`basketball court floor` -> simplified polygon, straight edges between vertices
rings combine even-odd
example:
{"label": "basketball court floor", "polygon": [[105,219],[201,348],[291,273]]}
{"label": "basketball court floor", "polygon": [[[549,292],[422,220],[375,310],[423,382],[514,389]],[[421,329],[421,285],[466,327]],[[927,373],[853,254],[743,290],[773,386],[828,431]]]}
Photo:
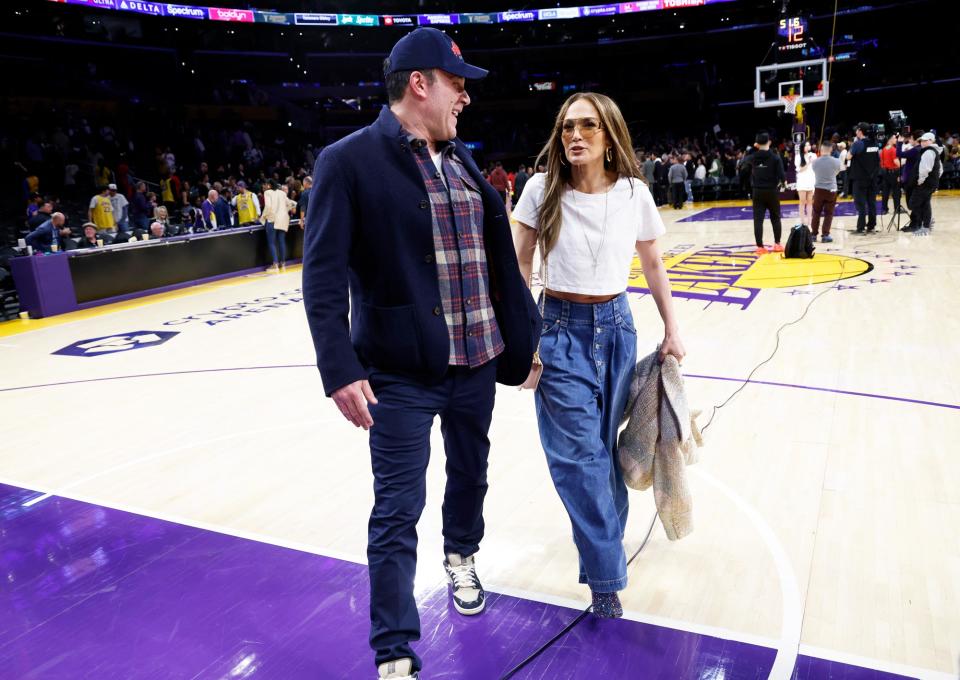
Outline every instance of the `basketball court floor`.
{"label": "basketball court floor", "polygon": [[[834,223],[835,243],[820,245],[812,262],[754,256],[749,209],[741,204],[703,205],[662,212],[669,229],[662,241],[688,355],[684,363],[689,401],[707,423],[715,406],[743,387],[712,419],[699,463],[686,469],[694,498],[694,532],[671,543],[658,523],[630,568],[622,621],[585,618],[513,677],[522,678],[958,678],[960,659],[960,319],[960,196],[945,193],[934,198],[935,229],[927,238],[887,231],[855,237],[848,206]],[[298,266],[281,275],[252,275],[55,318],[0,323],[0,630],[0,678],[368,678],[376,675],[367,641],[366,523],[373,495],[366,436],[347,423],[323,395],[302,306]],[[493,420],[486,536],[478,556],[479,574],[490,596],[486,612],[467,620],[449,606],[441,556],[442,445],[435,429],[427,508],[420,524],[418,594],[423,627],[424,678],[499,679],[579,616],[590,596],[577,582],[577,559],[567,518],[552,486],[537,435],[532,394],[500,386]],[[654,350],[662,327],[639,270],[630,284],[641,355]],[[627,555],[639,548],[655,516],[651,492],[633,493]]]}

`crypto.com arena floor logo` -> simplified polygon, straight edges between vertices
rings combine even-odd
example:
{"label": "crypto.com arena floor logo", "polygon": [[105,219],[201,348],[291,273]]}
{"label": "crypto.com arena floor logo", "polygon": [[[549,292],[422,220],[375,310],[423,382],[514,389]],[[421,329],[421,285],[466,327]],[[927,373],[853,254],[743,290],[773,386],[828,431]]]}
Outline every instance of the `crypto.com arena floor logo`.
{"label": "crypto.com arena floor logo", "polygon": [[51,354],[58,355],[87,357],[100,356],[156,346],[164,343],[179,334],[178,332],[164,331],[136,331],[132,332],[78,341]]}
{"label": "crypto.com arena floor logo", "polygon": [[[778,253],[759,256],[754,253],[755,245],[715,244],[700,248],[693,244],[682,244],[662,255],[674,298],[702,301],[710,305],[716,302],[746,310],[763,289],[789,289],[788,294],[813,294],[807,286],[828,283],[841,290],[856,290],[862,285],[873,285],[890,282],[900,277],[913,275],[918,268],[906,260],[869,250],[855,250],[852,255],[870,257],[873,261],[837,254],[839,248],[818,249],[813,259],[784,259]],[[635,258],[627,290],[636,293],[649,293],[639,260]],[[855,285],[844,285],[843,280],[870,275]]]}

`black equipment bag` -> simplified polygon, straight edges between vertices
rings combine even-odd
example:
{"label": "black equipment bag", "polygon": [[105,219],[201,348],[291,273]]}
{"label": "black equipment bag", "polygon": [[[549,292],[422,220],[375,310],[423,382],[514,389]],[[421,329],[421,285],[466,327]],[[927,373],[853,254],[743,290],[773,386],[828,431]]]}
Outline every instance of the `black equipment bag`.
{"label": "black equipment bag", "polygon": [[813,242],[809,228],[804,225],[800,224],[792,228],[787,241],[784,252],[784,258],[795,258],[808,259],[813,257],[815,246]]}

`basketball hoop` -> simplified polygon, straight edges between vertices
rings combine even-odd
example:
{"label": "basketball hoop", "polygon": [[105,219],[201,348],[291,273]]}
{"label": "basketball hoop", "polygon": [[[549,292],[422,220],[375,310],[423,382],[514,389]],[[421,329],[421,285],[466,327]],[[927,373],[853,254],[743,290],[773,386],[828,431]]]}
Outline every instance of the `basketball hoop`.
{"label": "basketball hoop", "polygon": [[781,103],[784,107],[785,113],[792,115],[796,113],[797,106],[800,100],[800,95],[782,95],[780,98]]}

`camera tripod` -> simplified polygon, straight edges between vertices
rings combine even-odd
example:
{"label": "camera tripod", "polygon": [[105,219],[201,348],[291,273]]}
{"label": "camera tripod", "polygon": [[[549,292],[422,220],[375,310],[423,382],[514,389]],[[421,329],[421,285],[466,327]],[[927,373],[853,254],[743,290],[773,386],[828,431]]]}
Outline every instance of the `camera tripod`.
{"label": "camera tripod", "polygon": [[895,224],[897,232],[901,230],[900,221],[900,216],[903,214],[908,214],[908,211],[901,205],[897,205],[894,210],[893,213],[889,218],[885,228],[888,233]]}

